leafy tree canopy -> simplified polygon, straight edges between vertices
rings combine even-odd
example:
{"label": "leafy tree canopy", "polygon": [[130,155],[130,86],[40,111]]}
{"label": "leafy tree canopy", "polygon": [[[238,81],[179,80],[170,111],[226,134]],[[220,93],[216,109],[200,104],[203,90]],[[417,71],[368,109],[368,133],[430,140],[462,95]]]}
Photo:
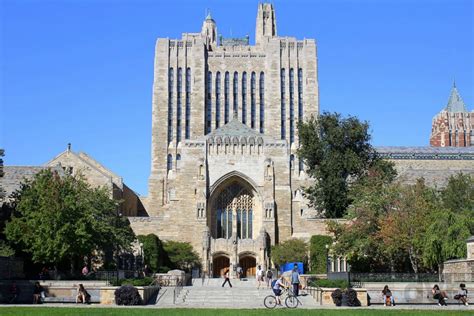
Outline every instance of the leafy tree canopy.
{"label": "leafy tree canopy", "polygon": [[356,117],[343,118],[340,114],[324,112],[318,119],[312,118],[308,121],[299,124],[299,138],[301,146],[298,152],[299,157],[303,159],[310,177],[315,180],[313,185],[305,188],[305,194],[311,205],[321,212],[326,218],[339,218],[345,215],[347,207],[352,203],[349,193],[351,185],[367,175],[368,171],[372,167],[379,172],[383,172],[387,178],[393,179],[395,175],[393,165],[380,159],[369,142],[371,137],[368,131],[369,127],[368,123],[359,121]]}
{"label": "leafy tree canopy", "polygon": [[145,236],[143,235],[137,236],[138,240],[143,243],[144,256],[145,262],[149,266],[152,271],[157,272],[163,267],[167,264],[167,256],[163,247],[163,243],[155,234],[150,234]]}
{"label": "leafy tree canopy", "polygon": [[271,257],[273,262],[278,265],[281,265],[288,262],[307,262],[307,243],[302,240],[298,239],[290,239],[277,245],[272,246],[271,251]]}
{"label": "leafy tree canopy", "polygon": [[7,239],[15,245],[17,249],[30,254],[34,263],[56,264],[68,262],[72,265],[78,260],[95,252],[113,248],[129,249],[134,236],[127,219],[119,217],[117,213],[117,202],[111,199],[108,191],[104,188],[93,188],[80,176],[65,175],[61,176],[49,170],[44,170],[37,174],[34,179],[23,184],[20,190],[14,194],[14,200],[15,210],[10,221],[6,225],[5,232]]}
{"label": "leafy tree canopy", "polygon": [[175,268],[189,272],[192,268],[200,265],[200,259],[198,254],[194,250],[191,244],[186,242],[168,241],[163,243],[164,249],[168,257],[171,262],[173,268]]}

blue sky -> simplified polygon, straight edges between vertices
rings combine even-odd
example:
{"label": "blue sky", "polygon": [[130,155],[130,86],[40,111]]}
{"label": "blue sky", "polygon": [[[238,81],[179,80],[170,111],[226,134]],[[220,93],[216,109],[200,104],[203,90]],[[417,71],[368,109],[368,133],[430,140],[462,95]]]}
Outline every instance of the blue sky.
{"label": "blue sky", "polygon": [[[38,165],[46,162],[65,149],[68,142],[72,143],[73,150],[86,152],[110,169],[123,177],[126,183],[140,194],[146,195],[150,169],[151,115],[154,45],[157,37],[179,38],[182,32],[199,32],[207,7],[211,10],[219,31],[224,37],[249,35],[253,42],[258,1],[223,1],[89,0],[1,0],[0,75],[0,146],[6,150],[5,165]],[[334,0],[294,1],[275,1],[278,34],[300,38],[316,38],[318,46],[318,55],[321,110],[351,114],[370,122],[374,145],[428,146],[432,117],[446,105],[454,77],[461,95],[471,111],[474,107],[474,8],[471,0]]]}

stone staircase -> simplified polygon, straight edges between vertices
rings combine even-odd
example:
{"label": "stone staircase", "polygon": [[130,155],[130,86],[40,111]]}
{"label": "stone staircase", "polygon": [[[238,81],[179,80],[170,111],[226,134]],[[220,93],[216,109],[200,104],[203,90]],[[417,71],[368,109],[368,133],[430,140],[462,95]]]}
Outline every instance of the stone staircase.
{"label": "stone staircase", "polygon": [[[227,284],[223,289],[222,285],[223,279],[218,278],[216,279],[207,279],[203,281],[200,279],[193,279],[193,285],[184,287],[181,292],[173,307],[213,308],[264,308],[263,301],[266,296],[272,294],[271,290],[264,287],[257,290],[255,279],[250,279],[245,281],[231,280],[233,286],[231,289]],[[319,306],[310,295],[298,297],[303,304],[298,308],[312,308]],[[167,299],[163,299],[156,304],[162,307],[171,307],[169,302],[173,300]],[[173,292],[172,288],[169,288],[169,296]]]}

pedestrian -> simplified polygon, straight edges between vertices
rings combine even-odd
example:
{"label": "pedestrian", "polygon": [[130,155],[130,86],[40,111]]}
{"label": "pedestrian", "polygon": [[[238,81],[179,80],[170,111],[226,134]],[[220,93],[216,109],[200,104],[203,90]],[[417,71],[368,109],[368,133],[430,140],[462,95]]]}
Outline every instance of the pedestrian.
{"label": "pedestrian", "polygon": [[263,281],[264,276],[264,272],[260,265],[259,265],[256,273],[257,283],[257,289],[259,289],[261,285],[264,280]]}
{"label": "pedestrian", "polygon": [[33,293],[33,304],[40,304],[42,303],[42,299],[45,295],[44,293],[44,289],[40,284],[39,282],[35,282]]}
{"label": "pedestrian", "polygon": [[227,282],[232,289],[232,285],[230,281],[229,274],[229,270],[226,270],[225,274],[224,272],[224,277],[225,279],[222,285],[223,288],[225,284],[226,284]]}
{"label": "pedestrian", "polygon": [[241,266],[238,266],[237,268],[237,272],[239,280],[240,281],[242,280],[243,274],[243,270]]}
{"label": "pedestrian", "polygon": [[83,265],[85,266],[83,267],[81,272],[83,276],[87,276],[89,273],[89,271],[87,265]]}
{"label": "pedestrian", "polygon": [[281,302],[280,295],[281,297],[282,292],[281,288],[286,288],[288,287],[284,285],[283,279],[283,275],[281,275],[278,279],[273,282],[272,283],[272,288],[274,295],[275,293],[276,300],[278,305],[282,305]]}
{"label": "pedestrian", "polygon": [[433,299],[437,299],[438,301],[438,305],[441,306],[447,306],[447,304],[446,302],[448,299],[447,293],[445,291],[441,291],[438,285],[436,283],[432,289]]}
{"label": "pedestrian", "polygon": [[295,296],[297,296],[299,295],[300,279],[300,275],[298,271],[298,267],[296,263],[291,274],[291,283],[293,287],[293,292]]}
{"label": "pedestrian", "polygon": [[266,273],[266,281],[267,289],[271,287],[272,278],[273,276],[273,272],[270,270],[272,269],[268,269]]}
{"label": "pedestrian", "polygon": [[145,264],[143,271],[143,276],[145,277],[149,277],[147,276],[151,275],[152,271],[151,270],[147,264]]}

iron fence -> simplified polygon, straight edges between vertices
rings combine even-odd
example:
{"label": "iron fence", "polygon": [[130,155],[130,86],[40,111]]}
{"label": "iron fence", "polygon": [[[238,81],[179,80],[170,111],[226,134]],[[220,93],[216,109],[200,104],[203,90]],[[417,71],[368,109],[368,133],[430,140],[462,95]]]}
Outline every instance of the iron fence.
{"label": "iron fence", "polygon": [[362,283],[367,282],[441,282],[442,278],[439,274],[433,273],[358,273],[350,272],[347,276],[350,284],[356,286]]}

